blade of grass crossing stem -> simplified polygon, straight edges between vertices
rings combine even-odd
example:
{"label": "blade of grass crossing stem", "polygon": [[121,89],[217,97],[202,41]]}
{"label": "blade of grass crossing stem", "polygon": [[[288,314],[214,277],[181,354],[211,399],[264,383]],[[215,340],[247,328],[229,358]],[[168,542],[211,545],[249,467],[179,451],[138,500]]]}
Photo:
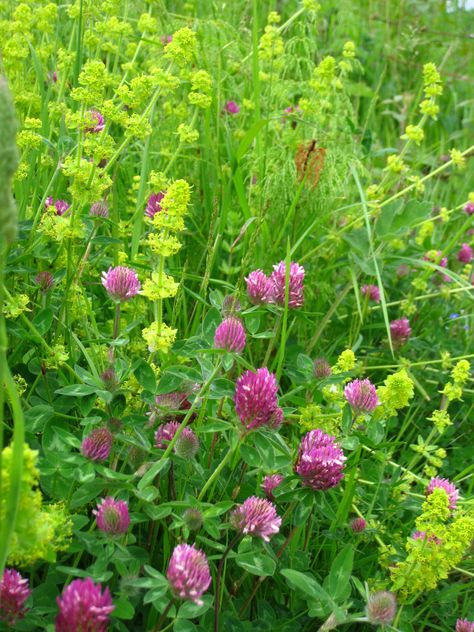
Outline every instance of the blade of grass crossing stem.
{"label": "blade of grass crossing stem", "polygon": [[394,357],[393,345],[390,330],[390,324],[382,280],[377,260],[374,251],[372,233],[368,211],[364,192],[361,185],[357,172],[353,164],[351,164],[350,168],[358,189],[363,210],[366,227],[369,243],[370,255],[374,264],[375,272],[376,270],[377,284],[380,292],[381,304],[382,310],[392,357]]}
{"label": "blade of grass crossing stem", "polygon": [[277,382],[280,379],[282,370],[285,353],[287,329],[288,315],[289,291],[291,256],[291,249],[289,239],[287,245],[287,252],[285,260],[285,300],[281,332],[281,341],[278,356],[276,375]]}

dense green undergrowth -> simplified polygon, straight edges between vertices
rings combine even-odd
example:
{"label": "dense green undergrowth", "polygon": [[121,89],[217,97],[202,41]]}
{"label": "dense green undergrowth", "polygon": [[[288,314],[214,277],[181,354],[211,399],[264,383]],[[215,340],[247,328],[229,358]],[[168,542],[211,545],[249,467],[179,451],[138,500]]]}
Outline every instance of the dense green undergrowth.
{"label": "dense green undergrowth", "polygon": [[[10,602],[9,589],[19,578],[6,571],[0,584],[0,629],[57,630],[340,630],[469,631],[459,620],[474,621],[471,543],[474,536],[472,434],[474,135],[472,13],[431,0],[283,1],[232,0],[57,2],[0,0],[0,336],[0,568],[15,569],[28,581]],[[176,588],[187,566],[172,553],[186,542],[203,552],[198,561],[187,548],[197,595]],[[67,600],[69,585],[82,594],[84,620]]]}

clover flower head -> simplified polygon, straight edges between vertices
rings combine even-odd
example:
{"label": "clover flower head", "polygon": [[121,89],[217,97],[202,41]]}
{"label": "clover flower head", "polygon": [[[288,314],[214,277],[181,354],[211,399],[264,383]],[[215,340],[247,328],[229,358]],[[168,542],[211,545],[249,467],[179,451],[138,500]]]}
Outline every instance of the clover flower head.
{"label": "clover flower head", "polygon": [[[305,272],[304,268],[295,262],[290,262],[288,294],[288,308],[298,308],[303,305],[304,295],[304,280]],[[273,284],[273,296],[275,303],[285,306],[286,274],[286,262],[282,261],[278,264],[273,266],[274,270],[271,276]]]}
{"label": "clover flower head", "polygon": [[465,264],[469,263],[473,260],[474,256],[474,252],[470,245],[466,243],[463,243],[461,248],[460,249],[457,254],[457,260]]}
{"label": "clover flower head", "polygon": [[331,367],[325,357],[321,357],[314,360],[314,373],[315,377],[319,379],[327,377],[331,375],[332,371]]}
{"label": "clover flower head", "polygon": [[366,528],[367,524],[365,519],[361,517],[356,517],[358,518],[353,519],[350,524],[350,527],[353,533],[358,533],[363,532]]}
{"label": "clover flower head", "polygon": [[240,108],[238,104],[234,101],[231,100],[227,102],[226,103],[224,107],[224,111],[229,114],[234,115],[238,114],[240,112]]}
{"label": "clover flower head", "polygon": [[93,512],[96,517],[97,525],[101,531],[114,535],[119,535],[127,532],[130,524],[130,518],[128,508],[128,504],[122,500],[115,500],[111,497],[105,497]]}
{"label": "clover flower head", "polygon": [[381,625],[390,624],[393,620],[396,614],[397,606],[395,595],[393,593],[386,591],[383,591],[372,594],[369,598],[367,606],[367,616],[370,622],[375,625]]}
{"label": "clover flower head", "polygon": [[101,584],[95,584],[91,578],[74,580],[64,588],[61,596],[57,598],[59,613],[56,619],[55,632],[75,632],[79,631],[98,632],[106,632],[108,626],[109,616],[114,608],[108,587],[102,592]]}
{"label": "clover flower head", "polygon": [[466,619],[459,619],[456,621],[456,625],[455,632],[474,632],[474,621],[470,621]]}
{"label": "clover flower head", "polygon": [[240,353],[244,350],[246,342],[246,335],[241,320],[233,316],[230,316],[223,320],[217,328],[215,333],[214,342],[214,347],[218,349],[223,349],[230,352]]}
{"label": "clover flower head", "polygon": [[152,193],[148,199],[145,211],[145,215],[149,217],[149,218],[153,218],[156,214],[162,211],[161,201],[162,201],[165,195],[165,192],[161,191],[157,193]]}
{"label": "clover flower head", "polygon": [[[179,436],[174,447],[174,452],[180,456],[187,458],[192,458],[197,454],[199,447],[199,440],[193,431],[189,428],[185,427]],[[160,425],[155,433],[155,446],[159,449],[166,449],[167,445],[174,437],[180,426],[180,423],[176,421],[172,421],[165,424]]]}
{"label": "clover flower head", "polygon": [[273,282],[262,270],[258,269],[251,272],[248,277],[245,278],[247,286],[248,297],[252,304],[256,305],[266,303],[271,303],[273,300]]}
{"label": "clover flower head", "polygon": [[40,271],[35,277],[34,281],[38,285],[42,292],[46,293],[53,287],[54,283],[54,277],[50,272],[46,271]]}
{"label": "clover flower head", "polygon": [[469,215],[469,216],[474,214],[474,202],[468,201],[470,202],[467,202],[463,209],[466,214]]}
{"label": "clover flower head", "polygon": [[344,395],[346,399],[356,415],[372,412],[379,404],[379,400],[376,391],[375,386],[367,379],[362,380],[356,379],[346,385],[344,391]]}
{"label": "clover flower head", "polygon": [[280,485],[284,478],[281,474],[274,474],[272,475],[266,475],[261,485],[261,486],[266,496],[269,500],[273,500],[274,498],[273,494],[273,490]]}
{"label": "clover flower head", "polygon": [[244,535],[250,535],[253,537],[259,537],[268,542],[271,536],[279,532],[282,520],[277,514],[275,506],[268,500],[252,496],[247,499],[233,511],[230,517],[230,521],[234,529],[240,532]]}
{"label": "clover flower head", "polygon": [[45,206],[47,208],[54,207],[57,215],[60,216],[64,215],[70,208],[70,204],[63,200],[60,199],[56,200],[50,196],[46,199]]}
{"label": "clover flower head", "polygon": [[302,439],[299,447],[297,459],[295,465],[295,471],[302,479],[302,484],[316,490],[325,490],[337,486],[344,476],[343,471],[346,458],[342,450],[336,441],[334,437],[325,433],[319,429],[314,429],[307,433]]}
{"label": "clover flower head", "polygon": [[97,110],[88,110],[87,117],[88,125],[85,129],[86,132],[91,133],[98,133],[104,130],[105,126],[104,116]]}
{"label": "clover flower head", "polygon": [[439,545],[443,542],[440,539],[433,535],[429,535],[426,531],[421,531],[417,530],[412,534],[412,538],[415,540],[421,540],[425,541],[425,540],[430,543],[434,543],[438,545]]}
{"label": "clover flower head", "polygon": [[98,217],[105,218],[109,217],[109,209],[107,203],[104,201],[99,201],[91,205],[90,211],[90,215],[94,217]]}
{"label": "clover flower head", "polygon": [[26,610],[25,603],[31,594],[28,579],[22,577],[20,573],[14,569],[5,569],[0,581],[0,621],[4,622],[9,626],[13,627],[18,620],[24,617]]}
{"label": "clover flower head", "polygon": [[200,510],[193,507],[189,507],[183,514],[183,519],[186,526],[190,531],[198,531],[202,527],[203,523],[203,516]]}
{"label": "clover flower head", "polygon": [[398,347],[406,343],[410,337],[412,332],[409,321],[405,316],[400,319],[395,320],[390,323],[390,332],[392,340]]}
{"label": "clover flower head", "polygon": [[189,393],[180,391],[174,391],[169,393],[159,395],[155,397],[155,402],[147,414],[149,418],[149,425],[153,427],[158,419],[162,422],[177,421],[177,413],[180,411],[187,410],[192,406],[188,400]]}
{"label": "clover flower head", "polygon": [[112,299],[117,302],[128,301],[138,293],[141,287],[138,277],[135,271],[129,268],[122,266],[118,266],[113,268],[111,266],[107,272],[102,272],[102,284],[105,288]]}
{"label": "clover flower head", "polygon": [[193,545],[183,544],[178,544],[173,551],[169,564],[167,572],[167,577],[172,591],[176,598],[184,600],[190,600],[198,605],[202,605],[201,597],[207,590],[211,582],[211,577],[207,560],[204,552],[198,549]]}
{"label": "clover flower head", "polygon": [[113,436],[109,429],[105,427],[100,427],[94,429],[86,436],[82,442],[81,450],[83,455],[87,458],[93,461],[104,461],[109,457],[113,442]]}
{"label": "clover flower head", "polygon": [[363,296],[368,296],[369,300],[373,301],[377,303],[380,302],[380,290],[378,286],[374,285],[364,285],[360,288]]}
{"label": "clover flower head", "polygon": [[242,423],[247,429],[251,429],[274,424],[280,416],[278,409],[277,395],[278,387],[276,380],[275,375],[269,372],[267,368],[260,368],[255,372],[248,370],[237,380],[234,400],[236,411]]}
{"label": "clover flower head", "polygon": [[437,477],[433,477],[430,482],[426,490],[426,496],[429,496],[435,489],[439,488],[444,490],[448,496],[450,509],[456,509],[457,501],[459,497],[459,492],[455,485],[447,479]]}

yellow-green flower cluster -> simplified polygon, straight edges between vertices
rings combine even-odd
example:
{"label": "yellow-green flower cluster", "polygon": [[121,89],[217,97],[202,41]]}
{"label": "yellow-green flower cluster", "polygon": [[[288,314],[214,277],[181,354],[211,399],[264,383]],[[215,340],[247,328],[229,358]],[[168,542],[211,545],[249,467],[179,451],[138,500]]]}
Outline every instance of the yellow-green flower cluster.
{"label": "yellow-green flower cluster", "polygon": [[[38,230],[51,239],[59,243],[66,239],[79,240],[83,238],[84,234],[84,224],[79,220],[71,221],[71,216],[61,216],[57,215],[53,205],[44,210],[40,222],[38,226]],[[93,198],[96,200],[101,198]]]}
{"label": "yellow-green flower cluster", "polygon": [[462,153],[458,150],[454,148],[449,151],[451,159],[454,165],[460,170],[464,170],[466,166],[466,160]]}
{"label": "yellow-green flower cluster", "polygon": [[[280,69],[284,63],[284,43],[278,27],[274,26],[275,22],[279,20],[279,15],[273,11],[268,15],[268,23],[265,27],[263,35],[261,37],[259,44],[259,57],[263,64],[269,66],[274,70]],[[269,78],[270,75],[263,75],[262,79]]]}
{"label": "yellow-green flower cluster", "polygon": [[389,376],[384,380],[384,386],[377,388],[377,393],[383,408],[383,412],[389,416],[394,415],[397,410],[403,408],[408,405],[409,401],[414,396],[414,387],[413,382],[404,368],[396,373]]}
{"label": "yellow-green flower cluster", "polygon": [[165,46],[164,53],[165,57],[175,62],[180,66],[183,66],[192,62],[195,56],[196,44],[196,35],[190,28],[185,27],[175,32],[171,41]]}
{"label": "yellow-green flower cluster", "polygon": [[436,120],[439,111],[439,107],[435,102],[436,97],[441,95],[443,91],[440,74],[433,63],[424,64],[423,71],[424,94],[425,98],[420,105],[420,110],[422,114]]}
{"label": "yellow-green flower cluster", "polygon": [[421,126],[417,125],[407,125],[405,132],[401,137],[401,138],[406,140],[410,140],[414,142],[419,146],[424,138],[424,132]]}
{"label": "yellow-green flower cluster", "polygon": [[398,592],[399,597],[404,600],[421,592],[435,589],[440,581],[447,578],[450,571],[457,566],[467,551],[474,536],[474,518],[472,514],[456,516],[452,522],[448,523],[450,513],[448,495],[444,489],[436,488],[427,498],[423,505],[421,514],[416,521],[416,528],[426,535],[417,539],[409,537],[406,544],[407,558],[391,569],[391,575],[393,583],[392,589]]}
{"label": "yellow-green flower cluster", "polygon": [[69,358],[69,355],[63,343],[57,343],[52,346],[48,354],[44,360],[44,364],[46,368],[51,369],[56,369],[66,363]]}
{"label": "yellow-green flower cluster", "polygon": [[[190,186],[185,180],[177,180],[168,184],[163,174],[151,172],[150,183],[154,190],[162,190],[166,191],[160,202],[161,209],[148,221],[153,229],[147,238],[145,242],[158,257],[157,267],[143,285],[142,294],[152,301],[158,302],[176,295],[179,285],[173,278],[165,273],[164,266],[164,258],[175,254],[181,246],[176,234],[184,229],[184,218],[187,212],[190,199]],[[142,336],[146,341],[151,352],[168,352],[175,339],[177,330],[169,327],[159,318],[148,327],[142,330]]]}
{"label": "yellow-green flower cluster", "polygon": [[299,425],[302,432],[307,432],[314,429],[320,429],[330,435],[337,436],[340,434],[341,424],[341,414],[327,415],[323,415],[321,407],[315,404],[310,404],[300,410]]}
{"label": "yellow-green flower cluster", "polygon": [[449,402],[455,400],[461,400],[462,396],[463,388],[470,378],[470,363],[466,360],[459,360],[451,372],[452,382],[448,382],[441,392],[444,394]]}
{"label": "yellow-green flower cluster", "polygon": [[29,299],[28,295],[22,294],[17,294],[9,297],[5,302],[3,306],[3,313],[5,318],[12,319],[17,319],[20,315],[26,311],[30,311],[28,307]]}
{"label": "yellow-green flower cluster", "polygon": [[142,335],[148,346],[149,352],[158,352],[167,353],[174,342],[176,338],[177,330],[170,327],[165,323],[159,324],[156,320],[149,327],[142,329]]}
{"label": "yellow-green flower cluster", "polygon": [[339,356],[336,363],[332,368],[332,372],[336,374],[350,371],[354,369],[356,364],[356,358],[354,352],[349,349],[345,349]]}
{"label": "yellow-green flower cluster", "polygon": [[[32,450],[25,444],[23,454],[23,466],[20,497],[19,505],[8,557],[8,564],[21,565],[31,564],[40,559],[54,561],[56,551],[66,549],[72,532],[72,523],[62,507],[57,505],[42,506],[42,495],[38,488],[39,473],[36,467],[37,452]],[[0,500],[0,523],[4,522],[7,503],[7,499],[11,482],[10,475],[12,460],[12,447],[5,447],[2,452],[2,469],[1,473],[2,485],[2,496]]]}
{"label": "yellow-green flower cluster", "polygon": [[211,106],[212,98],[212,81],[209,73],[203,70],[199,70],[191,75],[191,91],[188,95],[188,99],[191,104],[205,109]]}

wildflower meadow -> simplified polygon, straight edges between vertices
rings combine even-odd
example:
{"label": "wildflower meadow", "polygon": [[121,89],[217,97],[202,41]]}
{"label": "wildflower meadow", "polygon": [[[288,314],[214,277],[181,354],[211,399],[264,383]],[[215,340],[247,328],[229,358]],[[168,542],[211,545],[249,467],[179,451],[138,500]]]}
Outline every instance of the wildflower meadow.
{"label": "wildflower meadow", "polygon": [[0,2],[0,630],[59,632],[296,632],[333,631],[474,632],[474,384],[474,11],[465,0],[5,0]]}

